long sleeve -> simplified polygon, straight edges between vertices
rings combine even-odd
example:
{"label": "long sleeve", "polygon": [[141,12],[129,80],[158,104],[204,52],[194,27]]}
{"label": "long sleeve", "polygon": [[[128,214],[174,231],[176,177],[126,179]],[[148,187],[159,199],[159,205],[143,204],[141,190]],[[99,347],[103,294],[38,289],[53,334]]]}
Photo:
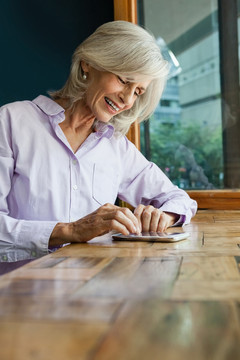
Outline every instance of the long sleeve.
{"label": "long sleeve", "polygon": [[141,203],[145,205],[152,205],[164,211],[171,212],[181,215],[181,222],[184,224],[189,223],[191,219],[195,214],[197,209],[197,203],[189,197],[187,193],[173,184],[166,175],[162,172],[160,168],[153,163],[148,161],[136,148],[131,142],[125,139],[122,145],[123,147],[122,152],[124,155],[122,158],[122,171],[123,177],[119,191],[119,196],[122,200],[126,201],[135,207]]}
{"label": "long sleeve", "polygon": [[8,117],[4,110],[0,110],[0,257],[1,261],[15,261],[38,257],[48,254],[48,243],[50,235],[57,222],[55,221],[37,221],[13,218],[10,214],[8,203],[8,196],[10,192],[12,183],[15,164],[15,160],[13,154],[13,147],[11,134],[12,130]]}

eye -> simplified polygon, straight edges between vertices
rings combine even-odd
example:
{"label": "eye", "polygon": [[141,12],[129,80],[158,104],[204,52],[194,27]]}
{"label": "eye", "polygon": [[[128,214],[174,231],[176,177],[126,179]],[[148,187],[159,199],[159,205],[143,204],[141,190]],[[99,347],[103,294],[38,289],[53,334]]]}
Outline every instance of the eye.
{"label": "eye", "polygon": [[117,76],[119,80],[122,84],[126,84],[126,82],[119,76]]}

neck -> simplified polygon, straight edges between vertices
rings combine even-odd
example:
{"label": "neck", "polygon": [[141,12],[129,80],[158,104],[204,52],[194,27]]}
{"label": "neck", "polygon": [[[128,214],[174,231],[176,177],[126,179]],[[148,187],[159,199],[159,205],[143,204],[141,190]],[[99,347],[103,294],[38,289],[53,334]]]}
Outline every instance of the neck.
{"label": "neck", "polygon": [[80,101],[75,104],[73,108],[69,108],[67,104],[69,102],[65,99],[59,99],[55,101],[65,109],[65,118],[64,123],[66,123],[69,127],[77,129],[79,127],[91,127],[95,121],[95,117],[92,113],[89,108],[85,103],[84,101]]}
{"label": "neck", "polygon": [[59,124],[67,139],[74,152],[78,151],[77,150],[90,134],[94,131],[93,127],[95,119],[93,115],[89,110],[85,104],[80,103],[76,104],[73,110],[63,107],[67,103],[62,100],[58,100],[57,103],[65,109],[65,120]]}

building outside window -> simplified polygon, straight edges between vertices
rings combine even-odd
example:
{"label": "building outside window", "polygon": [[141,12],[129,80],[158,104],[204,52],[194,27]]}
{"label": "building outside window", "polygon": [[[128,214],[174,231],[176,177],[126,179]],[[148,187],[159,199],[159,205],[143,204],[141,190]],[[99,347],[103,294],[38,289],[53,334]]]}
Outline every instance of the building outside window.
{"label": "building outside window", "polygon": [[[240,132],[239,136],[239,144],[235,143],[234,137],[238,127],[234,128],[240,121],[239,116],[239,109],[234,113],[232,106],[224,96],[224,91],[228,95],[229,91],[224,88],[224,78],[230,67],[225,65],[222,54],[227,41],[224,37],[226,32],[222,27],[224,25],[219,14],[219,3],[226,0],[171,0],[167,2],[163,0],[143,0],[138,2],[138,12],[139,22],[152,32],[159,43],[164,55],[173,56],[173,60],[168,81],[161,100],[149,122],[141,125],[141,149],[149,159],[157,163],[175,184],[185,189],[218,189],[240,187],[240,178],[233,181],[233,177],[228,170],[229,163],[233,160],[231,168],[236,175],[240,166],[240,157],[235,161],[229,151],[232,145],[238,147],[234,153],[238,154],[240,147]],[[235,0],[236,5],[235,12],[238,29],[238,40],[240,30],[239,1]],[[231,70],[238,79],[238,106],[239,104],[239,59],[237,69],[233,66]],[[229,0],[227,9],[234,14],[231,4],[235,1]],[[236,53],[240,54],[239,39],[236,48]]]}

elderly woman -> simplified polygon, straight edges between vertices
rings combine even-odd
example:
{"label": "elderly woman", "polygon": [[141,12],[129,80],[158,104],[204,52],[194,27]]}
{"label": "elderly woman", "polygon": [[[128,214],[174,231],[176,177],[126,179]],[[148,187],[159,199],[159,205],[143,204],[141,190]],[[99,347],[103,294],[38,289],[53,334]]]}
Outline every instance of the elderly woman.
{"label": "elderly woman", "polygon": [[[124,135],[135,120],[141,121],[149,117],[158,103],[164,86],[168,68],[152,35],[139,26],[123,21],[116,21],[102,25],[76,49],[73,58],[70,76],[61,90],[49,93],[51,97],[40,96],[32,101],[15,102],[4,106],[0,109],[0,171],[1,175],[0,198],[0,247],[6,250],[5,260],[14,261],[47,254],[49,247],[74,242],[85,242],[95,237],[113,230],[125,234],[143,231],[163,231],[169,226],[188,223],[196,211],[196,203],[182,190],[175,186],[171,182],[156,165],[148,161]],[[129,203],[135,208],[134,212],[114,205],[117,197]]]}

